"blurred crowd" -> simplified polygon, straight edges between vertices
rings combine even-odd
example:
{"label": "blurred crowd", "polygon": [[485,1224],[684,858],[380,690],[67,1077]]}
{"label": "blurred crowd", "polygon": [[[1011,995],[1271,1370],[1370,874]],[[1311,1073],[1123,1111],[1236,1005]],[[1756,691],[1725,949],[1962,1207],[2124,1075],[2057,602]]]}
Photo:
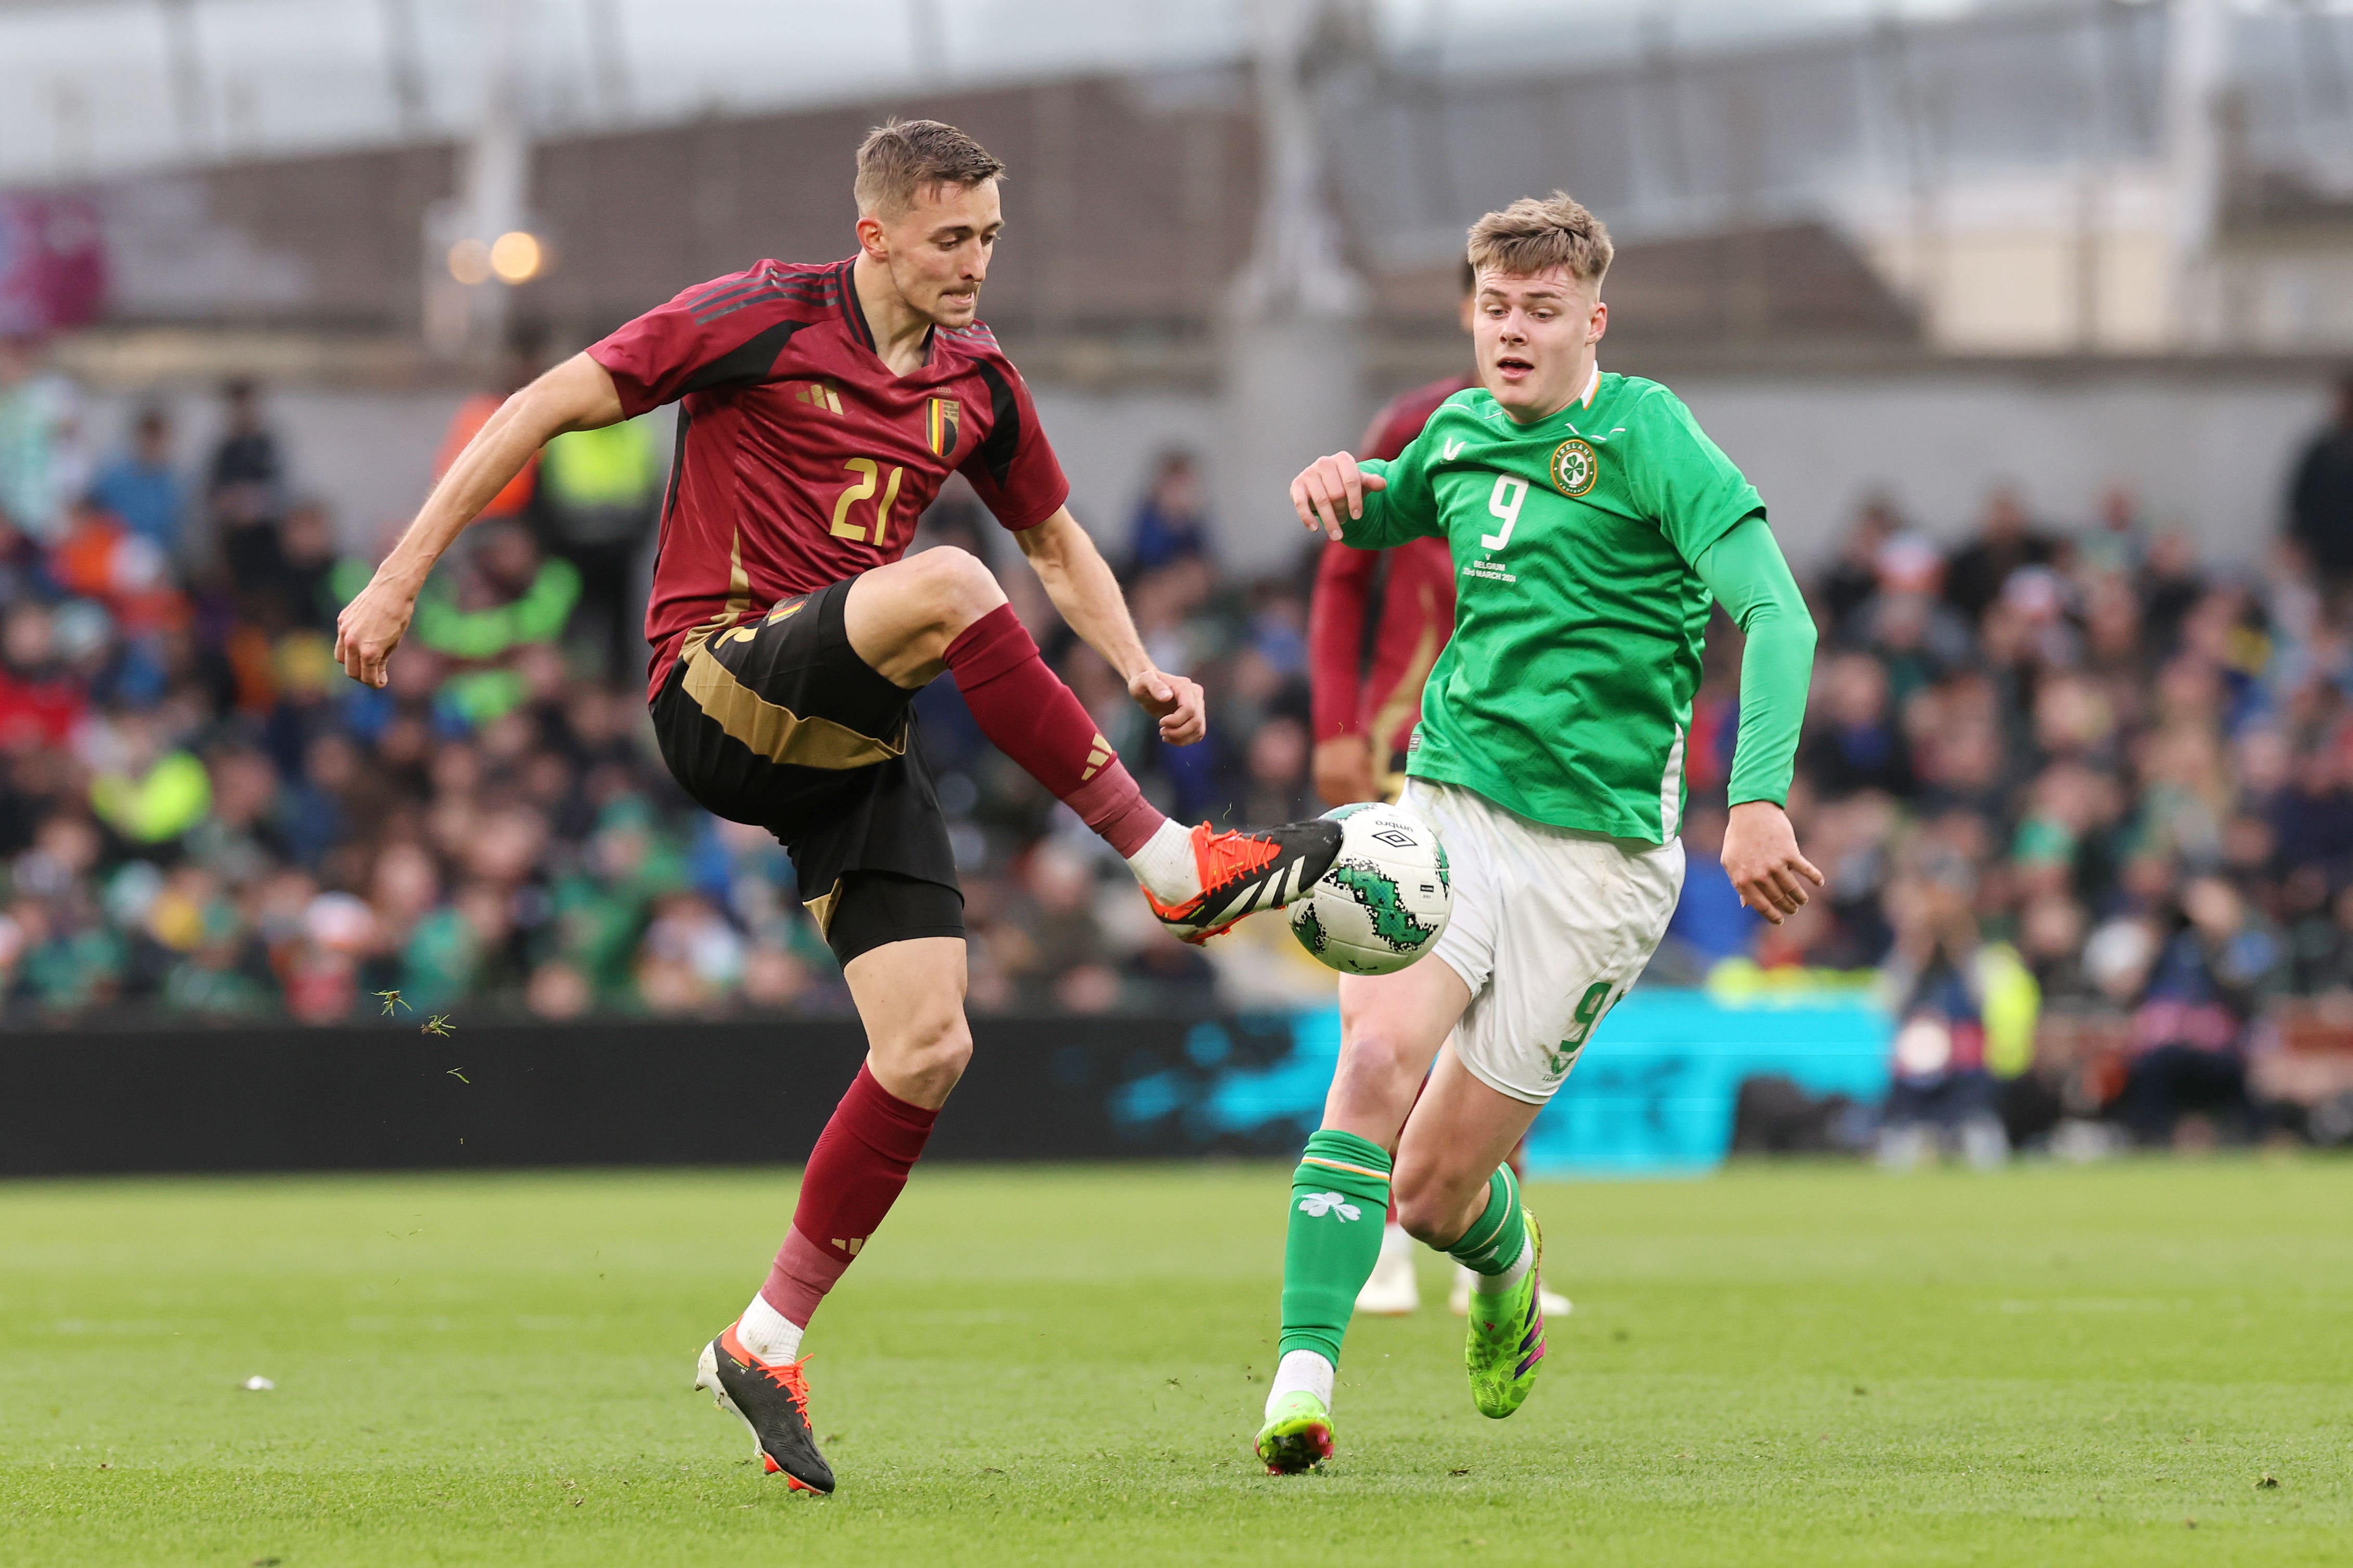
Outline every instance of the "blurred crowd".
{"label": "blurred crowd", "polygon": [[[86,440],[72,389],[16,344],[0,352],[0,1017],[345,1018],[839,1010],[847,998],[773,840],[691,808],[649,746],[638,619],[665,462],[640,423],[559,437],[438,571],[384,691],[360,689],[332,660],[332,618],[373,568],[295,484],[259,387],[226,386],[206,460],[184,469],[165,412],[142,412],[117,450]],[[1823,633],[1791,812],[1828,889],[1778,929],[1741,910],[1715,864],[1738,702],[1738,636],[1719,618],[1691,732],[1690,884],[1650,980],[1732,990],[1870,983],[1896,1006],[1895,1092],[1877,1121],[1882,1151],[1947,1143],[1966,1153],[2102,1118],[2141,1139],[2256,1135],[2314,1115],[2282,1076],[2296,1028],[2353,1011],[2353,401],[2288,485],[2289,525],[2261,567],[2213,568],[2183,526],[2118,488],[2090,518],[2047,518],[1999,485],[1958,544],[1935,543],[1887,500],[1870,501],[1809,587]],[[1275,821],[1312,813],[1305,619],[1309,568],[1250,581],[1220,569],[1193,462],[1179,452],[1159,463],[1125,530],[1122,573],[1153,656],[1210,689],[1212,740],[1162,747],[1107,665],[1062,629],[1017,552],[968,495],[949,494],[925,518],[918,546],[953,542],[993,563],[1018,612],[1157,802],[1183,819]],[[1084,1011],[1272,1005],[1328,995],[1330,980],[1263,921],[1202,952],[1167,940],[1096,839],[983,741],[947,680],[917,703],[965,881],[975,1007]],[[458,410],[444,461],[497,405],[487,393]]]}
{"label": "blurred crowd", "polygon": [[[1863,506],[1840,552],[1810,586],[1822,637],[1790,810],[1806,850],[1829,878],[1825,894],[1778,929],[1755,921],[1715,878],[1693,877],[1659,973],[1706,974],[1731,990],[1862,972],[1896,1010],[1893,1092],[1877,1116],[1881,1154],[1904,1163],[1936,1147],[1985,1160],[2024,1140],[2118,1135],[2144,1144],[2306,1133],[2329,1143],[2353,1140],[2353,1094],[2341,1049],[2353,1018],[2353,384],[2332,426],[2313,438],[2286,489],[2286,527],[2257,567],[2211,570],[2178,519],[2151,517],[2132,489],[2112,489],[2087,520],[2039,520],[2015,489],[1995,486],[1966,539],[1940,549],[1883,500]],[[1737,667],[1719,639],[1694,725],[1694,780],[1720,784],[1737,711]],[[1720,846],[1724,815],[1696,802],[1687,837],[1698,867]]]}

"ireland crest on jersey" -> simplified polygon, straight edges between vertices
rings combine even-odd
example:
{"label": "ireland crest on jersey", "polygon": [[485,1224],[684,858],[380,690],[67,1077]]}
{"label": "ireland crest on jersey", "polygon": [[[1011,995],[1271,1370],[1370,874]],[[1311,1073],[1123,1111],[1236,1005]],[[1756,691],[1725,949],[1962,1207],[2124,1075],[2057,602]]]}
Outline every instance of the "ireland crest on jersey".
{"label": "ireland crest on jersey", "polygon": [[1549,466],[1551,482],[1562,494],[1572,498],[1582,497],[1591,489],[1597,478],[1598,465],[1594,449],[1582,439],[1572,438],[1560,444],[1552,454]]}

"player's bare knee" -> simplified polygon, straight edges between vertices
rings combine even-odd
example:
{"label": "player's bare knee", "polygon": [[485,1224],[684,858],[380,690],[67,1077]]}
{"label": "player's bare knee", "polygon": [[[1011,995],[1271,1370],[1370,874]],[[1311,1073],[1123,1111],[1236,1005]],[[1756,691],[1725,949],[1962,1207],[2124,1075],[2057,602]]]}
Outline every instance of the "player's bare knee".
{"label": "player's bare knee", "polygon": [[959,1011],[949,1016],[923,1022],[902,1030],[881,1055],[888,1055],[892,1075],[913,1091],[901,1095],[925,1105],[936,1105],[944,1100],[961,1077],[972,1056],[973,1045],[968,1026]]}
{"label": "player's bare knee", "polygon": [[1346,1083],[1352,1095],[1393,1099],[1400,1090],[1409,1097],[1426,1071],[1436,1048],[1415,1039],[1388,1021],[1370,1016],[1345,1023],[1341,1057],[1335,1074],[1335,1089]]}
{"label": "player's bare knee", "polygon": [[915,591],[921,597],[925,617],[939,633],[951,637],[1006,602],[1006,595],[987,565],[972,553],[958,547],[943,545],[926,551],[906,563],[913,571]]}

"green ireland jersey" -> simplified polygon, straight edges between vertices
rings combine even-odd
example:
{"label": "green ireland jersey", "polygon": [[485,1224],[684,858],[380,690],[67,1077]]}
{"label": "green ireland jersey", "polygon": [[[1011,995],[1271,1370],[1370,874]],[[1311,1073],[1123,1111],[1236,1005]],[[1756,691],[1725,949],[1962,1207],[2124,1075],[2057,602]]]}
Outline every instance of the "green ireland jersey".
{"label": "green ireland jersey", "polygon": [[1365,498],[1365,517],[1345,523],[1345,543],[1379,549],[1418,535],[1446,539],[1456,569],[1456,629],[1430,674],[1409,756],[1409,775],[1461,785],[1517,814],[1553,826],[1658,844],[1673,836],[1683,813],[1685,741],[1713,598],[1691,564],[1736,524],[1765,510],[1758,494],[1665,386],[1597,370],[1583,399],[1537,423],[1517,424],[1483,388],[1455,394],[1396,459],[1361,464],[1388,482]]}

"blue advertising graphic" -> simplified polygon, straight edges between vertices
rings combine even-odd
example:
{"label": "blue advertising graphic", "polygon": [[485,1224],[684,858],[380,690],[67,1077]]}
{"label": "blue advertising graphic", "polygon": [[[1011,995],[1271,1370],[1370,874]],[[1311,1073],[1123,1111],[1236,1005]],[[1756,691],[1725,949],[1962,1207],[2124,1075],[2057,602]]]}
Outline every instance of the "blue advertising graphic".
{"label": "blue advertising graphic", "polygon": [[[1797,993],[1727,1002],[1699,990],[1658,988],[1633,991],[1612,1010],[1582,1054],[1566,1086],[1539,1116],[1526,1142],[1527,1165],[1536,1173],[1663,1173],[1705,1170],[1721,1162],[1729,1149],[1738,1086],[1749,1077],[1779,1074],[1815,1094],[1876,1100],[1886,1090],[1889,1021],[1884,1010],[1864,996],[1844,992]],[[1316,1125],[1338,1053],[1341,1032],[1336,1006],[1307,1013],[1196,1024],[1186,1038],[1181,1064],[1158,1064],[1121,1084],[1111,1095],[1114,1122],[1139,1138],[1163,1139],[1174,1132],[1194,1146],[1277,1152],[1294,1147]]]}

